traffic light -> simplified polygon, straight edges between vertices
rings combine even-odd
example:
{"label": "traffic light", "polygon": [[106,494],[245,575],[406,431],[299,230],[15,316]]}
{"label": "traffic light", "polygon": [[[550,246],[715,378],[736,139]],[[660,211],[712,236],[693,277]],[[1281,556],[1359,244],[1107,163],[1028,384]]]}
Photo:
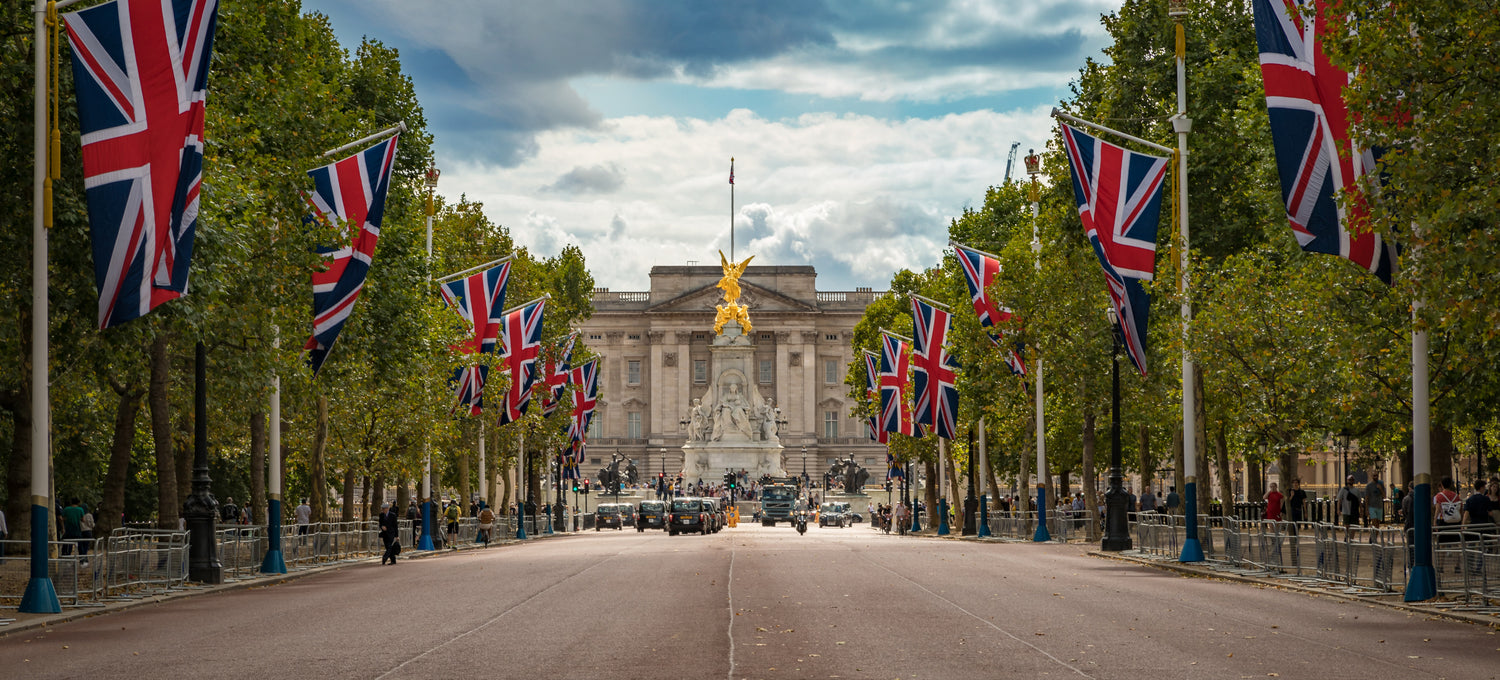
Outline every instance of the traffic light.
{"label": "traffic light", "polygon": [[891,492],[893,488],[892,481],[888,479],[884,482],[884,488],[887,492]]}
{"label": "traffic light", "polygon": [[579,484],[578,480],[574,479],[571,484],[573,494],[579,492]]}
{"label": "traffic light", "polygon": [[582,493],[586,494],[586,495],[590,493],[590,480],[587,478],[583,480],[583,486]]}

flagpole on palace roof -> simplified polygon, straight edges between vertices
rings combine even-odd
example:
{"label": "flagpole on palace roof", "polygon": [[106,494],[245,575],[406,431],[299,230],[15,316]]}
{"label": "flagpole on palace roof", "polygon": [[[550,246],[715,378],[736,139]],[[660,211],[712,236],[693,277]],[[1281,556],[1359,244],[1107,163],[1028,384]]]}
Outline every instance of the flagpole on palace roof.
{"label": "flagpole on palace roof", "polygon": [[394,133],[408,131],[403,120],[395,125],[375,133],[366,136],[354,141],[333,149],[323,152],[320,157],[328,157],[358,146],[366,142],[387,136]]}
{"label": "flagpole on palace roof", "polygon": [[735,261],[735,158],[729,155],[729,261]]}
{"label": "flagpole on palace roof", "polygon": [[53,511],[50,496],[49,445],[50,441],[48,316],[48,235],[51,180],[49,176],[47,110],[47,29],[49,21],[57,21],[56,6],[41,0],[36,0],[34,7],[34,124],[32,298],[31,453],[30,574],[19,608],[23,613],[60,613],[60,602],[49,574],[48,519]]}

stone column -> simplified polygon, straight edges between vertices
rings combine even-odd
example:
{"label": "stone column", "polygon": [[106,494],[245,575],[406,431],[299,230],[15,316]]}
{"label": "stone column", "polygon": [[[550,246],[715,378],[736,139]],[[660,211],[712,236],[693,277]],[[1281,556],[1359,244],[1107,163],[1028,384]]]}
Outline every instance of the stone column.
{"label": "stone column", "polygon": [[[649,343],[649,365],[642,367],[642,380],[648,383],[644,387],[649,400],[647,417],[643,417],[643,437],[649,439],[654,435],[658,437],[669,430],[664,423],[673,408],[673,402],[666,397],[669,390],[667,383],[670,372],[666,367],[666,360],[669,353],[664,346],[665,332],[658,330],[650,330],[646,336]],[[675,420],[671,429],[675,429]]]}
{"label": "stone column", "polygon": [[[779,331],[775,333],[776,349],[776,370],[775,397],[777,406],[783,410],[783,418],[787,417],[788,401],[788,386],[791,382],[789,358],[790,350],[790,332]],[[786,433],[782,433],[783,439]]]}
{"label": "stone column", "polygon": [[[817,390],[822,378],[821,358],[817,348],[818,332],[814,330],[806,330],[801,332],[803,352],[803,385],[804,391],[803,402],[804,432],[815,437],[819,436],[819,424],[816,401]],[[811,466],[808,471],[811,475]]]}
{"label": "stone column", "polygon": [[676,391],[676,411],[673,415],[674,420],[669,431],[674,432],[685,437],[687,433],[681,426],[680,421],[688,417],[688,408],[691,403],[692,378],[693,368],[690,343],[692,336],[691,330],[677,330],[675,334],[675,344],[677,356]]}

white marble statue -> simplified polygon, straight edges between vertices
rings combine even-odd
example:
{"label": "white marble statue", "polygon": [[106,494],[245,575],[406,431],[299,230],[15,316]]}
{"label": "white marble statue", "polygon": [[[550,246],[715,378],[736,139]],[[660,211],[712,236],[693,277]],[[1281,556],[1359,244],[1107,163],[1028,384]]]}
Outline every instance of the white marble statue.
{"label": "white marble statue", "polygon": [[780,409],[775,407],[772,399],[767,397],[758,410],[758,414],[761,419],[761,430],[762,440],[773,443],[779,443],[777,422],[780,415]]}
{"label": "white marble statue", "polygon": [[724,392],[715,411],[711,440],[720,442],[727,434],[738,433],[747,439],[751,439],[751,431],[747,409],[749,405],[740,390],[739,382],[729,382],[724,388]]}
{"label": "white marble statue", "polygon": [[705,441],[712,427],[707,407],[703,406],[700,399],[694,399],[689,418],[688,437],[689,442]]}

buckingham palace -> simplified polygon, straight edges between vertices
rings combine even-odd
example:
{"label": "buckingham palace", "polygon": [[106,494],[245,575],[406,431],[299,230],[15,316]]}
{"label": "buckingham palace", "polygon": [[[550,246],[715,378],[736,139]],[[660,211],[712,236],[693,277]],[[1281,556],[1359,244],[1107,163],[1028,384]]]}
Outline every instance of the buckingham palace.
{"label": "buckingham palace", "polygon": [[[598,407],[589,429],[588,465],[608,464],[612,452],[635,460],[644,476],[675,475],[682,469],[694,400],[704,398],[711,381],[711,352],[721,266],[653,266],[647,291],[615,291],[601,287],[593,292],[594,315],[578,329],[591,349],[603,356]],[[818,291],[812,266],[749,266],[739,281],[752,325],[748,338],[754,347],[751,379],[756,393],[772,399],[781,416],[777,429],[788,474],[819,476],[837,458],[853,456],[867,468],[879,471],[884,464],[884,447],[869,440],[866,425],[851,416],[844,376],[853,357],[852,330],[868,305],[882,294],[863,287],[850,291]]]}

